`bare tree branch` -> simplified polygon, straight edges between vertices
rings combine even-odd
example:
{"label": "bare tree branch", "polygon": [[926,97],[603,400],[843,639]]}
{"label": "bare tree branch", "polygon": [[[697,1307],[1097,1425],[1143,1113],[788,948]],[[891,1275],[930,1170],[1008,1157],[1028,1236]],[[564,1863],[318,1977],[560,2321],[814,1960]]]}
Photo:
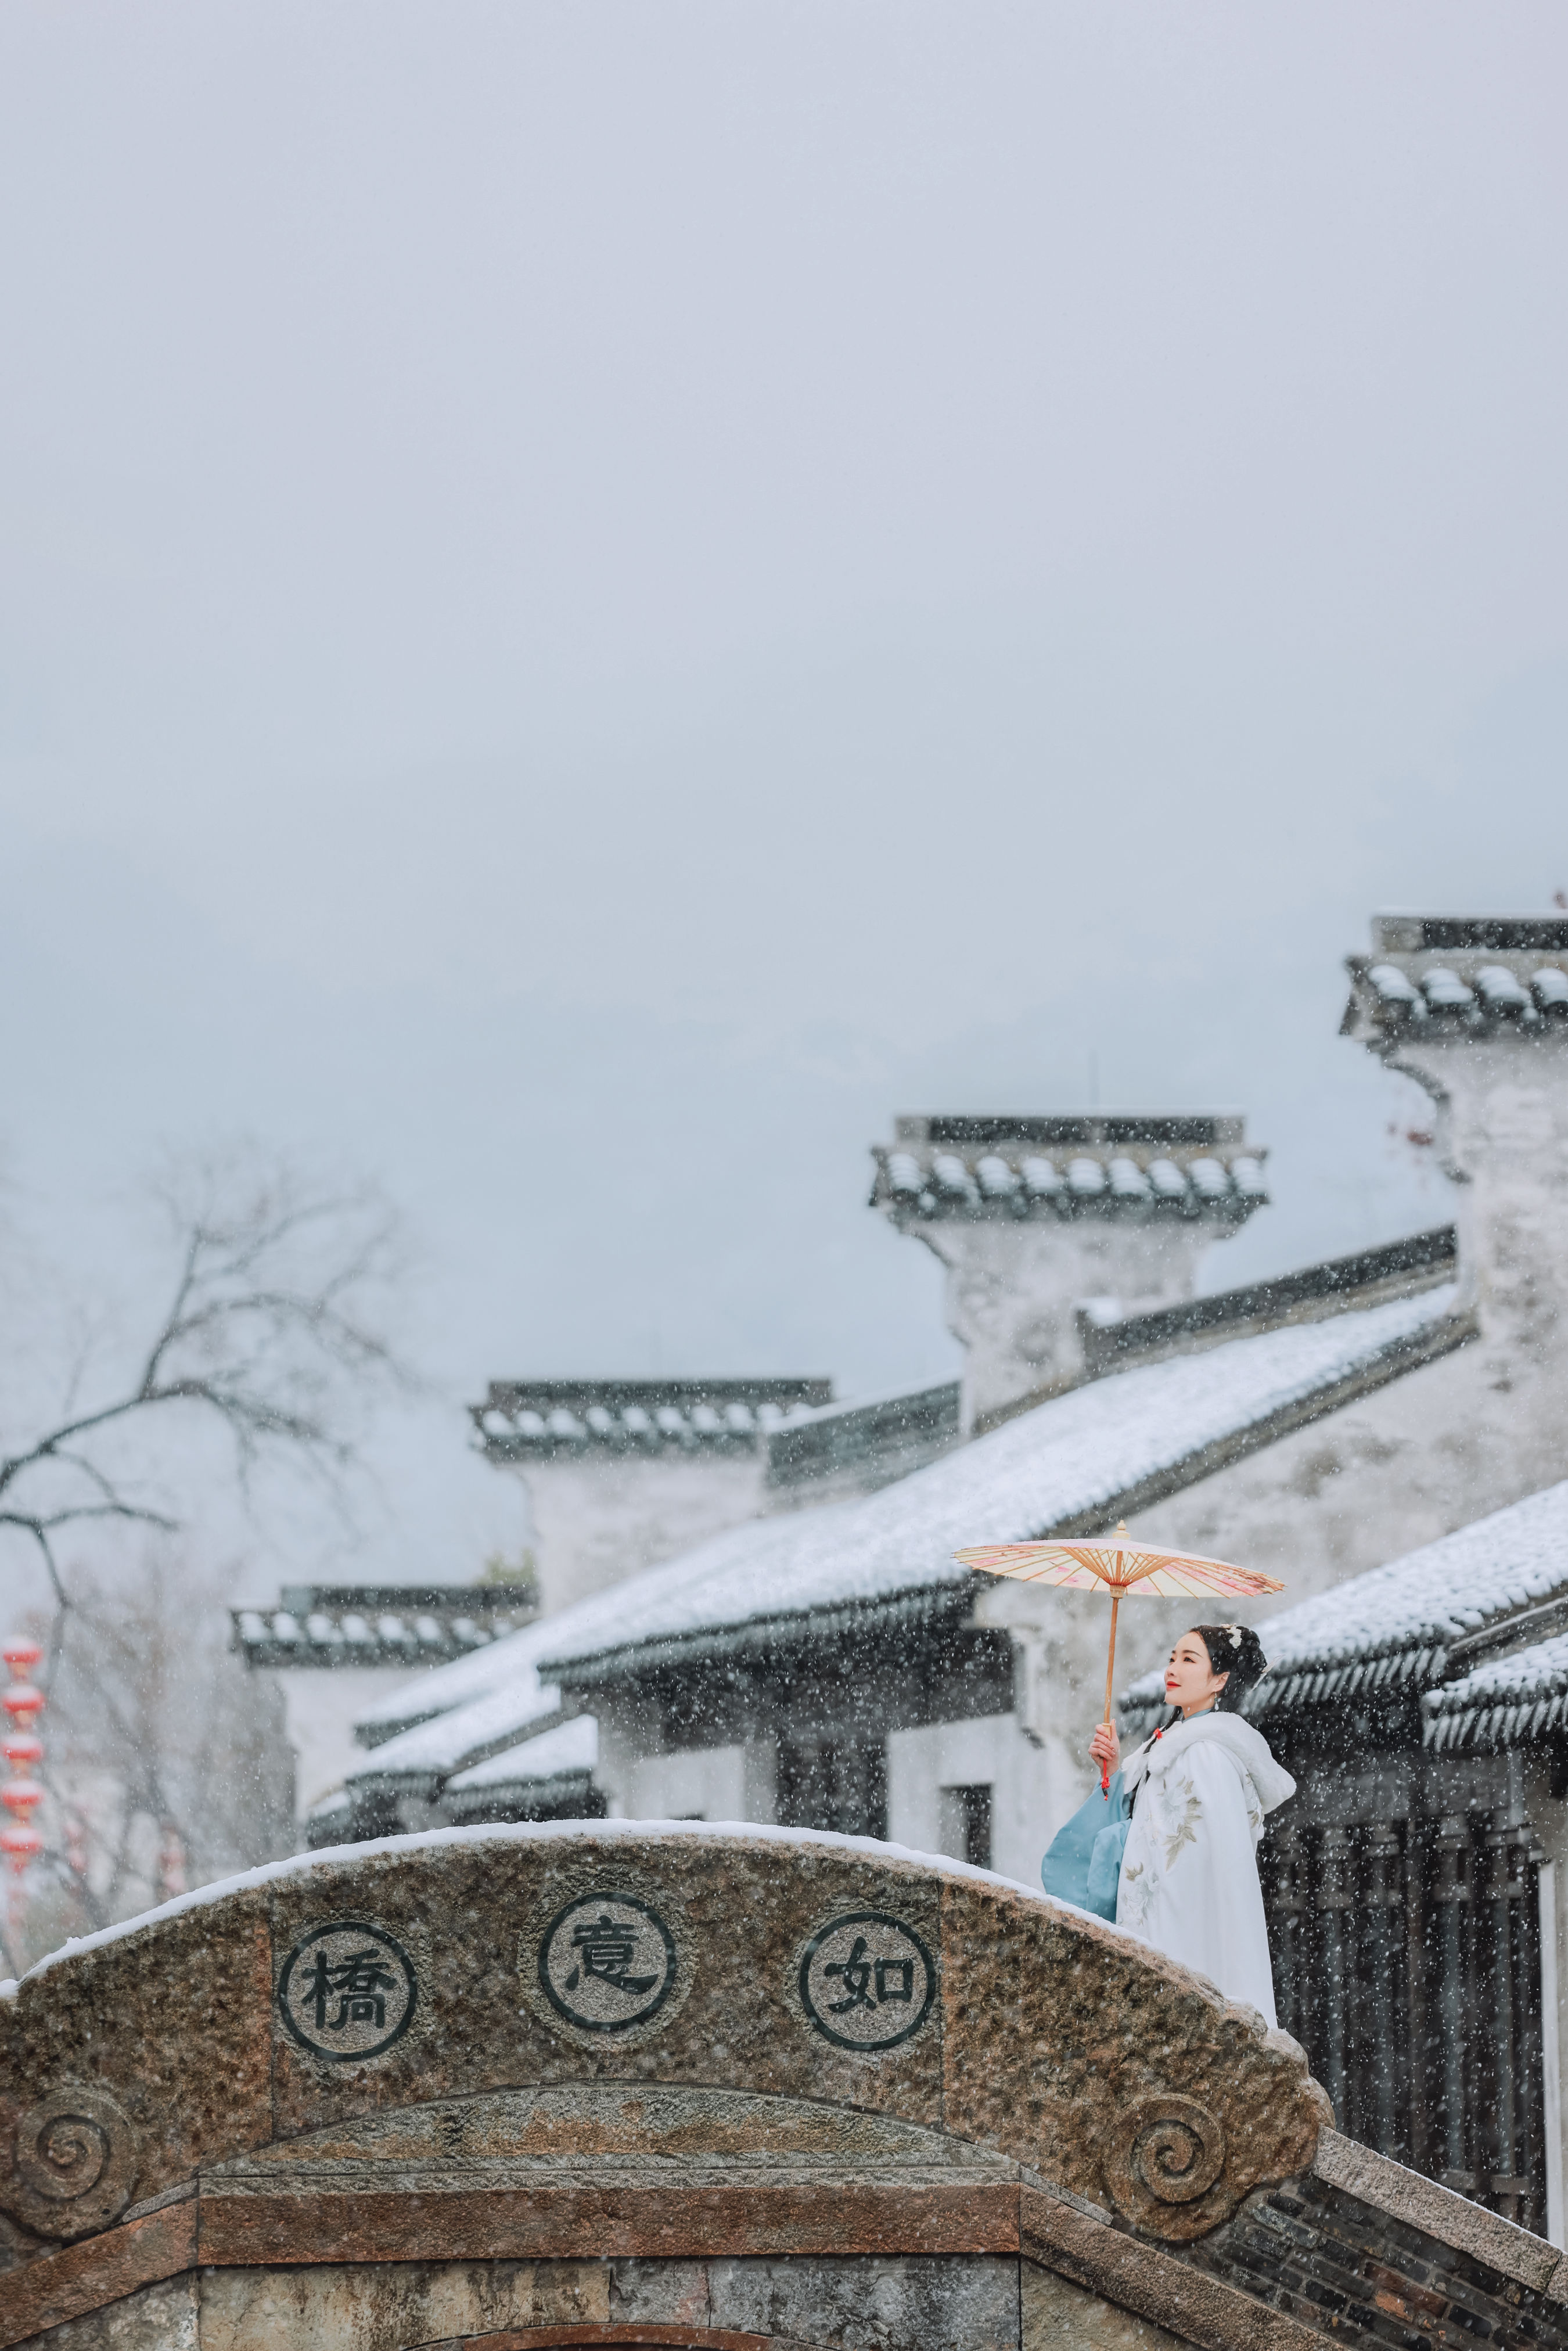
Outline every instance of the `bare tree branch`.
{"label": "bare tree branch", "polygon": [[156,1187],[173,1259],[165,1307],[128,1377],[92,1398],[85,1365],[76,1368],[70,1407],[57,1422],[0,1451],[0,1528],[14,1528],[38,1549],[55,1597],[57,1636],[69,1604],[49,1535],[106,1519],[171,1528],[176,1519],[132,1488],[115,1458],[115,1441],[133,1426],[173,1420],[180,1407],[227,1431],[239,1485],[246,1493],[266,1462],[288,1463],[327,1485],[340,1501],[343,1479],[356,1461],[353,1408],[368,1391],[413,1384],[372,1310],[401,1270],[398,1220],[372,1190],[311,1190],[286,1165],[260,1165],[254,1154],[172,1167]]}
{"label": "bare tree branch", "polygon": [[107,1318],[62,1311],[62,1329],[83,1323],[55,1412],[0,1438],[0,1537],[17,1535],[42,1566],[53,1608],[41,1677],[51,1705],[43,1824],[48,1840],[26,1914],[0,1935],[0,1950],[14,1970],[82,1923],[96,1927],[163,1896],[165,1842],[186,1856],[198,1879],[287,1849],[292,1832],[292,1767],[277,1690],[226,1654],[226,1616],[215,1588],[154,1543],[128,1576],[124,1559],[60,1558],[59,1540],[136,1526],[167,1536],[182,1513],[150,1479],[186,1423],[224,1431],[243,1494],[270,1468],[304,1472],[345,1512],[362,1407],[376,1393],[413,1387],[378,1315],[402,1268],[397,1220],[373,1191],[311,1187],[283,1165],[262,1165],[254,1152],[172,1167],[156,1188],[169,1268],[162,1308],[116,1374],[108,1370]]}

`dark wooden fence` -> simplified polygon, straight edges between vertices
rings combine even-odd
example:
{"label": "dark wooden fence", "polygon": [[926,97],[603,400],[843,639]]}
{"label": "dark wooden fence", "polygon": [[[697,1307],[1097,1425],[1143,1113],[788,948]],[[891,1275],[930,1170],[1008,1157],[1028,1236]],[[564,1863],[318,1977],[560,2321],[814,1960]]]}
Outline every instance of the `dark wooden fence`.
{"label": "dark wooden fence", "polygon": [[1545,2135],[1537,1849],[1531,1830],[1498,1813],[1453,1813],[1394,1820],[1279,1824],[1260,1853],[1281,2025],[1303,2044],[1347,2134],[1541,2233],[1546,2227]]}

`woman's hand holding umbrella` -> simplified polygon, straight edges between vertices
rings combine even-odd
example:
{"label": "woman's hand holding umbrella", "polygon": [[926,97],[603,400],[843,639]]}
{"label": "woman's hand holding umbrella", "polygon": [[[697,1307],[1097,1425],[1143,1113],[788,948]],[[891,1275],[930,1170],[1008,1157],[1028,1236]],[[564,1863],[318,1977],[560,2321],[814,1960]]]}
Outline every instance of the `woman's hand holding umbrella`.
{"label": "woman's hand holding umbrella", "polygon": [[1134,1544],[1123,1522],[1112,1537],[1091,1541],[1050,1541],[972,1547],[958,1552],[955,1557],[971,1569],[1017,1580],[1039,1582],[1070,1589],[1107,1589],[1112,1605],[1103,1717],[1091,1750],[1101,1765],[1103,1792],[1119,1758],[1119,1741],[1111,1719],[1117,1618],[1121,1597],[1129,1593],[1161,1598],[1246,1598],[1285,1589],[1279,1580],[1208,1558]]}

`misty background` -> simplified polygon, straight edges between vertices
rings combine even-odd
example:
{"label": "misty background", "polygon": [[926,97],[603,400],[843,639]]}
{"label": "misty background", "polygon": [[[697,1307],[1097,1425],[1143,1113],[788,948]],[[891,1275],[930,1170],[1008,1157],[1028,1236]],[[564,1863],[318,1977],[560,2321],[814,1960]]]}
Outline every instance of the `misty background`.
{"label": "misty background", "polygon": [[1072,5],[565,0],[47,7],[23,0],[0,16],[0,1134],[9,1227],[126,1332],[158,1287],[136,1186],[160,1152],[245,1133],[394,1196],[418,1244],[402,1343],[429,1384],[378,1424],[377,1483],[353,1531],[327,1511],[243,1525],[197,1447],[204,1537],[262,1597],[285,1575],[456,1580],[527,1541],[521,1490],[473,1456],[463,1410],[496,1375],[830,1373],[846,1395],[948,1372],[936,1262],[867,1212],[868,1147],[900,1109],[1241,1108],[1270,1158],[1274,1205],[1207,1259],[1212,1288],[1387,1238],[1452,1212],[1416,1129],[1425,1103],[1333,1032],[1374,906],[1531,909],[1568,889],[1568,594],[1564,583],[1564,16],[1548,5]]}

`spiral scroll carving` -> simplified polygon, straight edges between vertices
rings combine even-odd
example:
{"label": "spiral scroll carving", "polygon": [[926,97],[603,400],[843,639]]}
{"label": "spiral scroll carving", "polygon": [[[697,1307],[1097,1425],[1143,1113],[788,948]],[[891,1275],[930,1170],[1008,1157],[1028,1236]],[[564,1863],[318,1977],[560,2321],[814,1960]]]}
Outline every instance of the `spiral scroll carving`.
{"label": "spiral scroll carving", "polygon": [[1133,2103],[1115,2116],[1101,2154],[1106,2183],[1119,2208],[1160,2233],[1171,2236],[1188,2234],[1187,2216],[1169,2209],[1193,2205],[1207,2195],[1224,2172],[1226,2137],[1221,2121],[1196,2100],[1175,2094],[1153,2094]]}
{"label": "spiral scroll carving", "polygon": [[7,2209],[39,2236],[63,2240],[87,2235],[113,2220],[129,2202],[140,2166],[140,2146],[135,2127],[116,2100],[102,2091],[66,2084],[18,2116],[16,2131],[13,2173],[0,2195]]}

